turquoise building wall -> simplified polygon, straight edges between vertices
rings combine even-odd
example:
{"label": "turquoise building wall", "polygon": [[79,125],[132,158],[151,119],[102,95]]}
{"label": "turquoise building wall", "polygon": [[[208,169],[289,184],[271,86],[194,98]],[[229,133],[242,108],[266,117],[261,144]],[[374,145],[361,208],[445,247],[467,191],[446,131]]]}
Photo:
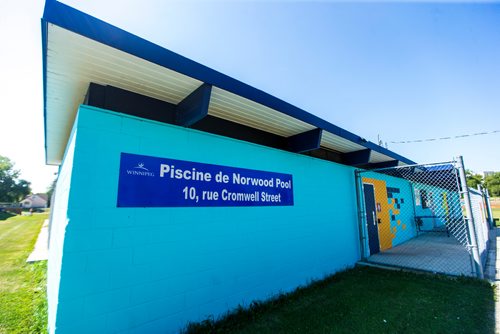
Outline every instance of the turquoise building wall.
{"label": "turquoise building wall", "polygon": [[[248,305],[252,300],[265,299],[353,265],[360,258],[354,171],[351,167],[193,130],[137,118],[81,105],[69,151],[74,152],[74,157],[67,156],[62,167],[56,198],[61,203],[59,213],[53,216],[52,227],[58,231],[58,237],[51,240],[51,256],[49,260],[49,289],[50,332],[65,333],[175,333],[189,321],[199,321],[211,315],[216,317],[241,304]],[[266,207],[117,208],[118,175],[121,152],[292,174],[294,187],[294,206]],[[51,278],[60,275],[60,282]]]}
{"label": "turquoise building wall", "polygon": [[[439,187],[416,183],[414,185],[416,202],[415,209],[417,216],[421,216],[422,224],[421,229],[425,231],[433,230],[434,228],[444,226],[446,223],[445,219],[435,217],[437,216],[444,217],[450,217],[461,220],[462,216],[460,200],[460,194],[456,191],[452,191]],[[425,191],[426,195],[423,197],[421,191]],[[424,205],[423,199],[426,199],[426,205]]]}
{"label": "turquoise building wall", "polygon": [[49,258],[47,272],[48,326],[51,329],[55,328],[55,324],[58,305],[59,287],[65,234],[65,230],[68,222],[68,214],[69,198],[73,168],[74,155],[76,132],[76,128],[74,128],[70,136],[62,164],[59,170],[55,194],[51,207],[51,213],[49,227]]}

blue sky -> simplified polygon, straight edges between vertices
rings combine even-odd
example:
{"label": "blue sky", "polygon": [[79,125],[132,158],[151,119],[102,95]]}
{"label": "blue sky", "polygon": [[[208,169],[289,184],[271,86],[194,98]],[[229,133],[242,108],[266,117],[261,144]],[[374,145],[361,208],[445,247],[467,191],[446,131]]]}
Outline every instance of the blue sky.
{"label": "blue sky", "polygon": [[[276,96],[374,142],[380,136],[390,149],[420,163],[452,160],[454,156],[463,155],[466,167],[478,172],[486,170],[500,170],[500,133],[459,139],[406,144],[396,144],[390,142],[453,136],[488,131],[500,130],[500,2],[477,3],[383,2],[243,2],[169,2],[157,0],[125,1],[64,0],[63,2]],[[23,176],[34,183],[35,190],[43,191],[55,169],[43,166],[43,129],[41,95],[41,57],[39,23],[43,8],[43,1],[29,3],[7,0],[0,4],[2,38],[13,46],[8,54],[2,53],[2,72],[13,79],[4,81],[0,101],[0,154],[10,156],[24,172]],[[30,130],[17,142],[8,138],[22,126]],[[26,102],[26,92],[30,92],[30,99]]]}

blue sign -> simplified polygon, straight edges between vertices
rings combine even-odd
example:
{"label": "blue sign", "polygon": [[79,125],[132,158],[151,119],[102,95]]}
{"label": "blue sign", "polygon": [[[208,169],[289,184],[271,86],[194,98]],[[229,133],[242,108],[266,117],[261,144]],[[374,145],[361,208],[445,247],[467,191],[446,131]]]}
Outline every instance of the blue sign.
{"label": "blue sign", "polygon": [[196,207],[239,206],[293,206],[293,190],[292,175],[279,173],[201,163],[125,153],[121,153],[117,206],[122,207]]}

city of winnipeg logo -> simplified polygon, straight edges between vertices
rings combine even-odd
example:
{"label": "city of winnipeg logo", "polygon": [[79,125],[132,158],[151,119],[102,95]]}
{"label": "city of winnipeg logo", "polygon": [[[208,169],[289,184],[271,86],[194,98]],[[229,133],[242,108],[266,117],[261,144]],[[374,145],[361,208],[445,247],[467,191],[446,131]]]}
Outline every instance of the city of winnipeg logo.
{"label": "city of winnipeg logo", "polygon": [[128,175],[139,176],[144,176],[153,177],[155,176],[153,172],[149,171],[149,169],[145,167],[145,164],[141,162],[139,162],[136,166],[131,169],[127,169],[126,171]]}

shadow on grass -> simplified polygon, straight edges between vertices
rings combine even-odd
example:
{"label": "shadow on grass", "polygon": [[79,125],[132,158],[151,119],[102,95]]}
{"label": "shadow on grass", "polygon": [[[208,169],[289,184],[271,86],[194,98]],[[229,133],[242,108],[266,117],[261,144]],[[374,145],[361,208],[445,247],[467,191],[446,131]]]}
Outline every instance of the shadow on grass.
{"label": "shadow on grass", "polygon": [[184,332],[188,334],[201,333],[494,333],[495,328],[494,305],[494,287],[486,281],[470,278],[454,278],[437,275],[388,270],[366,267],[356,267],[300,288],[291,293],[279,295],[267,302],[254,302],[247,308],[239,307],[217,320],[210,318],[199,323],[189,323]]}
{"label": "shadow on grass", "polygon": [[4,211],[0,211],[0,221],[2,221],[14,216],[15,216],[15,214],[8,212]]}

